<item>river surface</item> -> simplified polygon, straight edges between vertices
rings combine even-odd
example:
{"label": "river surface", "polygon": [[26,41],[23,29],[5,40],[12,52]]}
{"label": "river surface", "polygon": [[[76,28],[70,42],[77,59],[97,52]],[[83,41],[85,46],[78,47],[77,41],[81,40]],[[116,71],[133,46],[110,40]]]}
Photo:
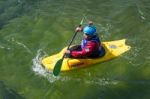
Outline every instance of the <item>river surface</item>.
{"label": "river surface", "polygon": [[[150,99],[150,0],[0,0],[0,71],[0,99]],[[54,77],[51,72],[48,72],[43,69],[40,64],[43,57],[51,55],[60,51],[65,46],[67,46],[74,32],[75,27],[79,24],[84,15],[85,19],[82,25],[86,25],[88,20],[92,20],[96,26],[102,41],[107,41],[123,39],[123,38],[127,39],[127,44],[131,46],[131,50],[115,59],[102,63],[94,65],[88,68],[61,73],[58,77]],[[74,44],[79,44],[82,37],[82,33],[79,33],[75,39]]]}

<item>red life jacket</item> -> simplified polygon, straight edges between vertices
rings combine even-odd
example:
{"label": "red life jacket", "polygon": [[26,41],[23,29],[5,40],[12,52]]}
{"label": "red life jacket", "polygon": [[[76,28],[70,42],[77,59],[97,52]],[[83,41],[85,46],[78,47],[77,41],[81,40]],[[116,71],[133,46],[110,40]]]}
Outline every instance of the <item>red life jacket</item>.
{"label": "red life jacket", "polygon": [[81,51],[71,51],[71,55],[74,57],[80,58],[81,56],[81,58],[84,57],[94,57],[98,56],[101,50],[101,44],[99,39],[98,36],[96,36],[88,40],[87,39],[83,39],[81,45]]}

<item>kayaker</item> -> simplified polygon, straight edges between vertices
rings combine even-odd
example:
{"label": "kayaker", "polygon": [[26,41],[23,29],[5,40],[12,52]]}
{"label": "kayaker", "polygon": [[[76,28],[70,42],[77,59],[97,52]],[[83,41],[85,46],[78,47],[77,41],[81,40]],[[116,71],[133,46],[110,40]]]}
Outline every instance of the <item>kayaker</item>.
{"label": "kayaker", "polygon": [[95,58],[101,56],[103,56],[104,53],[102,52],[104,52],[102,47],[101,46],[101,42],[97,33],[96,32],[96,27],[94,26],[92,21],[87,22],[89,23],[88,25],[83,28],[84,27],[78,27],[74,30],[77,32],[83,32],[84,34],[83,33],[83,38],[81,44],[82,45],[75,46],[71,48],[64,53],[66,53],[66,57],[75,58],[86,58],[90,57],[91,58]]}

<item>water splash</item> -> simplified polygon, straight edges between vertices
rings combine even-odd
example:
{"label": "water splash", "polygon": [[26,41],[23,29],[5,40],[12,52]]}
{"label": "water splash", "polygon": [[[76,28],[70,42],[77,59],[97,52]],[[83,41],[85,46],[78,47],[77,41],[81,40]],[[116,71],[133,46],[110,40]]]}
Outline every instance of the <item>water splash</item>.
{"label": "water splash", "polygon": [[41,76],[47,78],[50,83],[52,83],[60,79],[60,77],[57,77],[52,74],[52,71],[48,71],[42,67],[41,61],[43,58],[44,57],[48,55],[46,53],[41,50],[43,49],[39,49],[37,52],[37,56],[36,54],[35,59],[34,57],[32,61],[33,61],[32,71],[33,70],[34,71],[36,75]]}

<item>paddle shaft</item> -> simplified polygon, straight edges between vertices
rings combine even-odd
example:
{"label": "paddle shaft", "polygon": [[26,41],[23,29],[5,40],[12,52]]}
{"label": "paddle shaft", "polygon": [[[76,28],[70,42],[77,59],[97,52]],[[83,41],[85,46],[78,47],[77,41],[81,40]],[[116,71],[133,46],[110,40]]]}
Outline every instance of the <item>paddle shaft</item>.
{"label": "paddle shaft", "polygon": [[[60,72],[63,61],[66,54],[66,52],[61,59],[57,61],[54,67],[53,72],[53,73],[56,77],[59,73]],[[73,36],[67,48],[67,50],[68,50],[72,43],[74,39],[78,32],[79,31],[76,31]],[[83,18],[80,23],[79,27],[81,27],[83,22],[83,19],[85,18]]]}
{"label": "paddle shaft", "polygon": [[[79,31],[75,32],[67,48],[67,50],[68,50],[75,38],[78,32]],[[65,56],[65,53],[62,58],[62,60]],[[80,27],[82,26],[80,25],[79,25]]]}

